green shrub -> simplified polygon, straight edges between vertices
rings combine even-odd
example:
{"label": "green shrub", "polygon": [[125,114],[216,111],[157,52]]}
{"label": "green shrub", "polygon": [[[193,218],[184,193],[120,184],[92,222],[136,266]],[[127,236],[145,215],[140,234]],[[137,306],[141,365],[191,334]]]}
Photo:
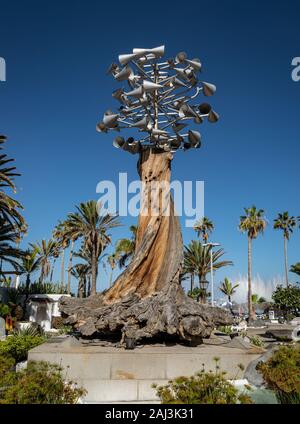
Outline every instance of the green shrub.
{"label": "green shrub", "polygon": [[255,346],[260,347],[264,347],[264,343],[262,339],[258,335],[254,335],[252,336],[248,336],[251,344],[253,344]]}
{"label": "green shrub", "polygon": [[28,367],[22,371],[16,372],[9,371],[6,366],[6,371],[0,380],[0,404],[73,404],[77,403],[79,398],[87,393],[85,390],[79,387],[72,381],[66,381],[62,373],[62,368],[57,365],[44,362],[29,362]]}
{"label": "green shrub", "polygon": [[0,380],[1,382],[3,378],[6,373],[13,370],[14,369],[15,361],[12,357],[0,355]]}
{"label": "green shrub", "polygon": [[27,359],[27,354],[29,350],[45,342],[46,338],[45,336],[37,335],[31,336],[33,335],[21,335],[15,334],[8,337],[4,341],[0,341],[0,355],[9,356],[13,357],[16,362],[19,362]]}
{"label": "green shrub", "polygon": [[269,360],[264,363],[258,364],[257,368],[262,374],[265,381],[270,389],[274,391],[279,402],[283,404],[300,404],[300,345],[299,343],[295,346],[281,346],[278,350],[274,352]]}
{"label": "green shrub", "polygon": [[206,289],[197,287],[192,290],[193,291],[188,291],[188,296],[192,298],[197,301],[199,301],[199,299],[205,300],[212,295],[211,294],[211,293],[206,291]]}
{"label": "green shrub", "polygon": [[273,292],[272,297],[275,307],[283,313],[285,317],[289,314],[293,314],[293,315],[297,316],[300,309],[300,287],[289,285],[291,286],[285,287],[280,286]]}
{"label": "green shrub", "polygon": [[10,314],[10,307],[6,304],[0,303],[0,317],[4,318],[8,315]]}
{"label": "green shrub", "polygon": [[17,290],[19,296],[20,295],[41,294],[67,294],[67,288],[66,286],[61,284],[62,283],[46,283],[36,282],[30,284],[29,288],[27,288],[25,284],[20,285]]}
{"label": "green shrub", "polygon": [[60,335],[64,335],[71,334],[74,332],[73,327],[70,325],[63,325],[58,328],[59,332]]}
{"label": "green shrub", "polygon": [[230,335],[232,332],[232,327],[230,326],[219,326],[218,328],[217,326],[217,331],[224,333],[227,335]]}
{"label": "green shrub", "polygon": [[237,388],[225,378],[226,372],[219,372],[218,359],[215,359],[217,364],[215,372],[211,371],[205,373],[205,369],[191,377],[186,377],[182,376],[170,381],[166,386],[162,386],[152,385],[157,390],[157,394],[163,404],[251,404],[252,402],[250,397],[243,393],[239,393]]}
{"label": "green shrub", "polygon": [[36,324],[31,324],[31,325],[24,327],[26,328],[18,329],[14,330],[14,331],[13,335],[21,337],[21,336],[25,337],[26,336],[33,336],[31,337],[39,336],[43,336],[44,338],[46,337],[45,334],[44,330],[38,325]]}

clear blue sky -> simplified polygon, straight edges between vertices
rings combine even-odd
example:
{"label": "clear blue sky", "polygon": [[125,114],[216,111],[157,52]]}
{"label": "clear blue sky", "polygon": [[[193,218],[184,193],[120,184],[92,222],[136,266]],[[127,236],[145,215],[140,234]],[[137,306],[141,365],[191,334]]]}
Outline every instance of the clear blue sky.
{"label": "clear blue sky", "polygon": [[[218,125],[202,125],[203,144],[201,150],[177,154],[173,162],[173,178],[181,180],[205,180],[205,212],[215,223],[214,241],[220,241],[235,266],[217,273],[218,281],[226,275],[233,278],[247,273],[247,239],[236,230],[243,207],[254,204],[265,209],[270,224],[264,236],[254,242],[253,271],[267,280],[283,273],[282,235],[272,230],[272,221],[277,213],[285,210],[300,216],[299,185],[300,84],[291,80],[291,59],[300,55],[299,2],[252,1],[242,2],[233,0],[208,2],[204,1],[129,2],[71,1],[0,1],[0,56],[7,60],[7,82],[0,84],[0,132],[9,136],[8,153],[15,158],[22,177],[18,179],[18,197],[24,205],[29,228],[27,242],[49,237],[58,219],[63,219],[79,202],[98,198],[95,190],[97,183],[104,179],[116,181],[120,172],[129,172],[129,179],[136,179],[136,158],[112,147],[108,136],[102,136],[95,132],[95,125],[105,109],[117,106],[110,93],[119,86],[105,72],[109,64],[117,59],[117,54],[130,52],[133,47],[153,47],[165,43],[168,57],[184,49],[190,57],[199,57],[203,63],[203,79],[217,84],[217,92],[212,101],[221,118]],[[300,230],[297,230],[289,245],[289,263],[299,261]],[[135,220],[126,218],[124,227],[113,232],[113,240],[128,234],[128,226]],[[183,229],[185,243],[195,236],[193,229]],[[102,272],[98,286],[103,288],[107,278]]]}

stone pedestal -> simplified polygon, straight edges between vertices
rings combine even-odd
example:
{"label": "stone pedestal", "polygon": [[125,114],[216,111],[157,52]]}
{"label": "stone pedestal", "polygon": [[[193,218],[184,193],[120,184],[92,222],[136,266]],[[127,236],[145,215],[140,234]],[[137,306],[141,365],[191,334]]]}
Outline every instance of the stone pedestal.
{"label": "stone pedestal", "polygon": [[152,403],[158,401],[155,394],[155,390],[151,387],[153,383],[166,384],[169,380],[182,375],[189,376],[201,370],[204,363],[206,370],[215,369],[214,357],[219,357],[221,369],[227,372],[228,379],[243,378],[236,365],[241,363],[246,368],[250,362],[259,357],[262,353],[255,353],[244,349],[230,348],[225,345],[218,346],[206,344],[196,347],[188,347],[179,345],[169,346],[145,346],[131,351],[110,347],[84,345],[70,337],[52,339],[48,342],[33,349],[29,353],[28,360],[45,361],[61,364],[66,371],[67,378],[74,380],[89,390],[84,401],[88,403],[118,403],[122,402],[133,403]]}

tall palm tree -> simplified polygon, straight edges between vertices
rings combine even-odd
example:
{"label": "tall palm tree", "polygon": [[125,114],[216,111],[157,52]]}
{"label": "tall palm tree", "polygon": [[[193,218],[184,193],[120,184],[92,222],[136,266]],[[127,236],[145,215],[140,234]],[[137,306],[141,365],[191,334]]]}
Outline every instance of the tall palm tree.
{"label": "tall palm tree", "polygon": [[212,221],[208,218],[204,216],[204,217],[197,222],[196,223],[194,227],[194,229],[197,233],[198,237],[201,237],[204,243],[207,243],[209,236],[209,234],[211,234],[214,228],[214,225]]}
{"label": "tall palm tree", "polygon": [[221,292],[227,296],[229,304],[230,302],[231,304],[231,298],[236,291],[236,290],[239,286],[239,284],[233,285],[232,284],[226,276],[219,289],[220,289]]}
{"label": "tall palm tree", "polygon": [[26,288],[28,289],[30,285],[31,282],[30,277],[31,279],[31,274],[38,270],[40,267],[40,257],[38,257],[38,253],[36,249],[32,250],[28,249],[28,250],[24,252],[24,255],[19,263],[17,268],[19,275],[25,275],[26,277]]}
{"label": "tall palm tree", "polygon": [[132,234],[130,239],[124,238],[119,240],[117,243],[115,251],[115,256],[118,257],[118,263],[120,268],[121,268],[125,267],[133,256],[135,252],[136,244],[137,230],[137,226],[132,225],[131,227],[130,225],[130,231]]}
{"label": "tall palm tree", "polygon": [[[199,282],[206,280],[206,276],[210,271],[210,263],[211,259],[210,254],[211,246],[202,246],[201,242],[197,240],[192,240],[189,245],[184,247],[184,264],[183,268],[185,273],[191,274],[192,273],[198,275]],[[213,252],[212,256],[213,262],[213,271],[229,265],[233,265],[233,261],[225,260],[220,261],[220,258],[225,254],[224,249],[221,248]]]}
{"label": "tall palm tree", "polygon": [[97,254],[97,250],[101,244],[103,250],[111,242],[111,238],[107,231],[119,225],[118,217],[107,214],[101,214],[101,205],[97,206],[97,201],[92,200],[75,207],[78,210],[74,213],[70,213],[67,218],[66,233],[67,237],[73,239],[82,238],[85,246],[91,249],[92,284],[91,291],[92,295],[96,294],[97,276],[98,269]]}
{"label": "tall palm tree", "polygon": [[61,275],[60,279],[61,281],[61,285],[64,286],[65,263],[65,251],[69,244],[69,241],[66,239],[65,234],[65,223],[61,221],[60,220],[54,229],[52,235],[57,244],[59,249],[59,253],[61,253]]}
{"label": "tall palm tree", "polygon": [[265,218],[263,209],[258,209],[254,206],[248,208],[244,208],[245,214],[246,215],[240,216],[239,230],[244,233],[247,233],[248,239],[248,307],[249,321],[254,320],[255,316],[252,305],[252,240],[257,238],[259,234],[263,233],[266,227],[267,222]]}
{"label": "tall palm tree", "polygon": [[74,252],[75,243],[77,239],[73,237],[68,237],[67,235],[67,238],[70,242],[69,256],[68,269],[67,267],[68,274],[67,287],[67,291],[69,295],[71,292],[71,277],[72,273],[71,272],[73,260],[73,256]]}
{"label": "tall palm tree", "polygon": [[[21,204],[16,200],[11,197],[6,193],[4,191],[5,188],[9,188],[16,192],[16,187],[14,183],[14,177],[19,176],[14,166],[9,166],[15,159],[9,159],[6,154],[0,154],[0,218],[5,221],[20,228],[24,226],[25,221],[19,211],[21,209],[23,209]],[[5,136],[0,135],[0,150],[3,150],[3,146],[7,139]]]}
{"label": "tall palm tree", "polygon": [[57,243],[52,239],[47,240],[43,239],[41,242],[33,243],[30,244],[31,248],[37,252],[38,257],[40,260],[40,264],[41,272],[40,277],[39,279],[41,283],[44,283],[51,270],[51,259],[57,257],[58,248]]}
{"label": "tall palm tree", "polygon": [[298,219],[293,216],[289,216],[289,213],[286,211],[282,213],[278,213],[278,215],[276,219],[274,219],[274,223],[273,228],[276,230],[282,230],[283,232],[284,248],[284,252],[285,272],[286,285],[288,288],[288,267],[287,246],[287,241],[289,241],[290,237],[293,232],[293,231],[297,224],[297,220]]}

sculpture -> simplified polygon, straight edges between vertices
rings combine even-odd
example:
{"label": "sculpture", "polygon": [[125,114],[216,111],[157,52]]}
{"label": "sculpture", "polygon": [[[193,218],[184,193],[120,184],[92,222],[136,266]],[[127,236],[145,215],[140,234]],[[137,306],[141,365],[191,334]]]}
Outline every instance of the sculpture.
{"label": "sculpture", "polygon": [[[116,80],[122,82],[127,81],[130,90],[118,89],[111,94],[121,104],[117,112],[106,111],[101,122],[96,127],[98,132],[119,131],[128,127],[146,135],[135,140],[132,136],[126,140],[118,135],[113,141],[114,146],[130,153],[139,155],[138,164],[138,173],[143,184],[142,199],[142,212],[139,217],[136,248],[133,260],[111,287],[103,293],[84,300],[72,299],[62,299],[61,310],[68,318],[67,322],[74,324],[83,335],[90,336],[98,333],[102,334],[122,332],[124,341],[125,337],[137,340],[153,337],[160,334],[168,334],[187,340],[199,339],[209,336],[215,325],[228,324],[231,320],[227,313],[221,309],[199,304],[185,295],[179,281],[182,268],[183,254],[183,245],[179,221],[174,212],[174,206],[170,191],[161,188],[169,185],[171,176],[171,162],[174,154],[181,150],[199,149],[201,145],[201,134],[194,130],[186,130],[187,122],[192,120],[196,124],[202,124],[205,119],[212,123],[217,122],[219,116],[208,103],[194,104],[199,95],[212,96],[216,90],[215,85],[205,82],[199,82],[197,75],[201,70],[201,63],[199,59],[188,59],[185,53],[181,52],[173,59],[161,61],[164,51],[164,46],[151,49],[133,49],[132,53],[119,56],[120,65],[113,63],[107,70]],[[160,187],[155,196],[153,205],[153,182]]]}

